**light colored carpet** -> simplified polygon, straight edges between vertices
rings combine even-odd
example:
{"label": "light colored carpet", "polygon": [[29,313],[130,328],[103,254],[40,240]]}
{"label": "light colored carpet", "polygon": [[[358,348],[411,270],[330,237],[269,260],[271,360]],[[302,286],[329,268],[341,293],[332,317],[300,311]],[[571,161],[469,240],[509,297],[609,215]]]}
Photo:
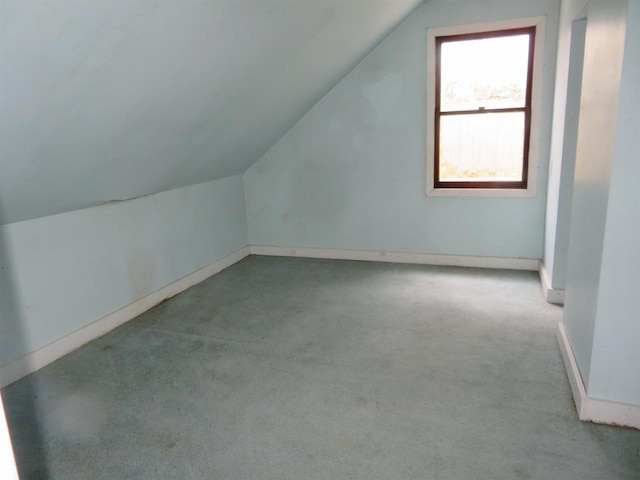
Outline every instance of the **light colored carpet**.
{"label": "light colored carpet", "polygon": [[155,308],[117,330],[6,389],[3,393],[23,479],[369,479],[556,479],[640,479],[640,432],[578,422],[554,334],[563,309],[544,302],[536,273],[339,261],[260,257],[251,257]]}

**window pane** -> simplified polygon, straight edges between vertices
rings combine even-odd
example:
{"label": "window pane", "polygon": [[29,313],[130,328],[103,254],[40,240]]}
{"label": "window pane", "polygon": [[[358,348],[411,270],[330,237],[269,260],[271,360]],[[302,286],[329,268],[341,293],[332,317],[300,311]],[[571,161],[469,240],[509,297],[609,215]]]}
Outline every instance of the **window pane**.
{"label": "window pane", "polygon": [[524,133],[524,112],[511,112],[505,113],[468,114],[440,116],[440,147],[439,151],[440,181],[522,181]]}
{"label": "window pane", "polygon": [[526,34],[502,37],[460,41],[444,41],[441,46],[441,88],[440,92],[441,111],[460,110],[476,110],[480,108],[504,108],[521,107],[525,105],[530,37]]}

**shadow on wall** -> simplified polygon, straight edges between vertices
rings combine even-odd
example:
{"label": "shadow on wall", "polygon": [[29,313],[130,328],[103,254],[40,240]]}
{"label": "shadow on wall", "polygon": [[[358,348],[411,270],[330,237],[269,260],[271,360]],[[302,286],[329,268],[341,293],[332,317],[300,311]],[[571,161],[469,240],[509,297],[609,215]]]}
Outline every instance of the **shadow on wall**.
{"label": "shadow on wall", "polygon": [[[37,386],[35,376],[29,376],[3,389],[2,394],[8,424],[20,478],[24,480],[31,478],[44,479],[49,478],[46,454],[37,400]],[[12,267],[10,243],[5,230],[1,227],[3,217],[0,210],[0,348],[24,353],[26,345],[26,334],[20,304],[15,285],[15,272]]]}

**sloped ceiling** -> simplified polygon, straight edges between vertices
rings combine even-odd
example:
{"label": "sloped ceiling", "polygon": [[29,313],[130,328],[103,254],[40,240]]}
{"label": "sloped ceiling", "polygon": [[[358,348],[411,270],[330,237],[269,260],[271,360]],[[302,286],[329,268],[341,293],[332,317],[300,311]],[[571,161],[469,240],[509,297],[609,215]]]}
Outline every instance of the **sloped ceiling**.
{"label": "sloped ceiling", "polygon": [[134,197],[242,173],[423,0],[356,1],[352,0],[114,1],[2,1],[0,52],[0,223],[10,223]]}

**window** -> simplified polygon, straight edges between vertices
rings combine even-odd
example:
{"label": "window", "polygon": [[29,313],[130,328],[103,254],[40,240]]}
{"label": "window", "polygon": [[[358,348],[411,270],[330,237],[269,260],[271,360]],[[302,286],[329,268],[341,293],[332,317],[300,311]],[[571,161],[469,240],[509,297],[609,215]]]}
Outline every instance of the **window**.
{"label": "window", "polygon": [[536,18],[503,22],[487,25],[433,29],[429,31],[429,114],[430,118],[428,136],[428,195],[533,195],[534,190],[537,149],[537,103],[539,94],[535,72],[539,73],[542,19]]}

